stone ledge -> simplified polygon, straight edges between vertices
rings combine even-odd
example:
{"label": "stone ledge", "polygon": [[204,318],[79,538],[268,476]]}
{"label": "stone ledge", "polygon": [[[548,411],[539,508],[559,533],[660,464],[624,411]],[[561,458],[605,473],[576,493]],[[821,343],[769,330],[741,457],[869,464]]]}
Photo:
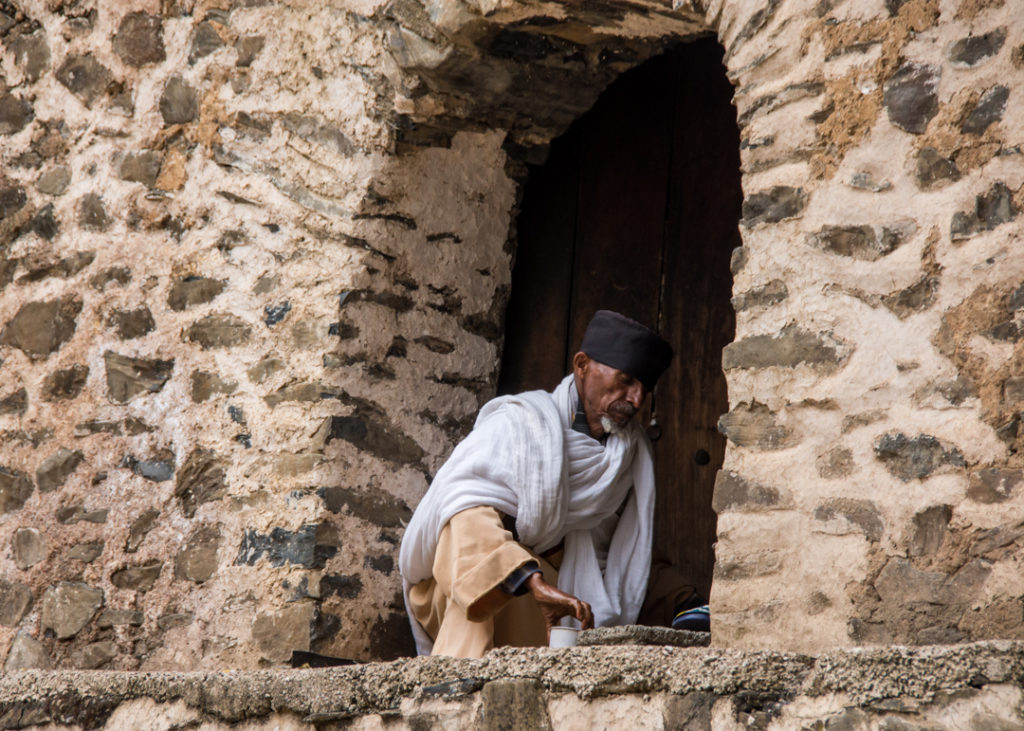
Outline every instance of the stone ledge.
{"label": "stone ledge", "polygon": [[817,656],[781,652],[644,646],[578,647],[565,650],[505,648],[491,652],[483,659],[420,658],[331,669],[199,672],[21,671],[0,675],[0,728],[19,728],[47,722],[99,729],[120,704],[145,698],[158,704],[180,702],[207,718],[235,722],[289,712],[310,723],[370,714],[398,714],[403,699],[456,701],[472,696],[493,680],[527,681],[552,694],[573,694],[585,700],[604,696],[661,693],[679,696],[695,692],[720,697],[746,695],[787,699],[841,694],[849,705],[863,705],[901,697],[927,702],[936,697],[989,685],[1024,683],[1024,641],[993,641],[951,646],[908,647],[894,646],[830,651]]}

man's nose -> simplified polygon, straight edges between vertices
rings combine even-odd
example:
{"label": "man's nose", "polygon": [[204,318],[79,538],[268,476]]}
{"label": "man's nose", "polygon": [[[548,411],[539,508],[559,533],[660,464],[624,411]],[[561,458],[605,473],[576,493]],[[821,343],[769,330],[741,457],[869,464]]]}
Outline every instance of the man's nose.
{"label": "man's nose", "polygon": [[647,392],[643,385],[639,383],[635,383],[629,387],[627,391],[626,400],[635,408],[639,410],[645,399],[647,394]]}

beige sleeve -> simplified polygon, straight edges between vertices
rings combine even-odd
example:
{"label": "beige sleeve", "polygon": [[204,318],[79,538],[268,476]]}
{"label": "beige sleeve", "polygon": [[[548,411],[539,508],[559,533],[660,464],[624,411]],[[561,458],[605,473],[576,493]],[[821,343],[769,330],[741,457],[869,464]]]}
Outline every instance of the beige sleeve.
{"label": "beige sleeve", "polygon": [[497,588],[508,575],[534,558],[532,554],[513,539],[512,534],[504,528],[499,511],[489,507],[479,507],[462,511],[451,518],[442,531],[433,566],[433,575],[438,587],[467,613],[472,622],[485,619],[497,611],[492,596],[484,616],[480,616],[480,600]]}

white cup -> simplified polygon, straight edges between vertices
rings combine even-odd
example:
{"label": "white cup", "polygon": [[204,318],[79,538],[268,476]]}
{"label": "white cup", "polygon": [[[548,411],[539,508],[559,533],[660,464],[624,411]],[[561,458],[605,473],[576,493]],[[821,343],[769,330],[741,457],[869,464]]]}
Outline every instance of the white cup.
{"label": "white cup", "polygon": [[549,647],[556,648],[572,647],[577,645],[578,629],[574,628],[558,626],[560,627],[552,627],[550,633]]}

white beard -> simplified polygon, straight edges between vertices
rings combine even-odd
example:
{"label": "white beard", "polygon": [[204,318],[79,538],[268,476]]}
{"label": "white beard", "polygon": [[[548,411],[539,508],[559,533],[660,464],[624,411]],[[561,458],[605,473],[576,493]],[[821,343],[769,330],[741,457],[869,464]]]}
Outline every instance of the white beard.
{"label": "white beard", "polygon": [[607,416],[601,416],[600,421],[605,433],[619,436],[624,433],[624,428]]}

